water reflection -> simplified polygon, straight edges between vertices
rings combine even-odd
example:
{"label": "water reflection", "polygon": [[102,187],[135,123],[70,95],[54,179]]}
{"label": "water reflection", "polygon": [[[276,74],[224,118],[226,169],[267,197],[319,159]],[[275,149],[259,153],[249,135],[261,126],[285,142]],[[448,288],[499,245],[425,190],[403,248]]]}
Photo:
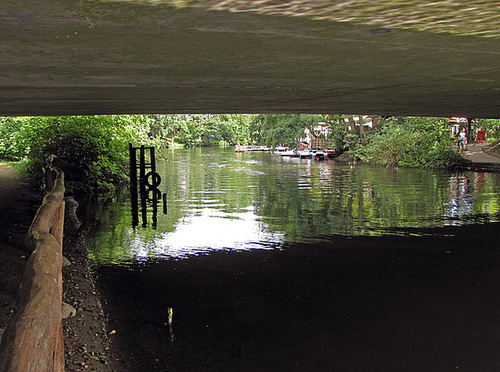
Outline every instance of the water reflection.
{"label": "water reflection", "polygon": [[266,249],[273,249],[283,241],[283,234],[268,232],[266,224],[262,223],[252,210],[245,213],[225,213],[214,209],[208,208],[182,219],[175,227],[174,231],[155,234],[152,244],[146,244],[140,235],[136,235],[130,247],[130,254],[137,260],[141,260],[151,256],[168,256],[174,258],[180,258],[190,255],[202,254],[212,251],[228,249],[247,250],[255,248]]}
{"label": "water reflection", "polygon": [[500,181],[498,174],[466,172],[458,174],[440,171],[389,168],[330,162],[316,162],[308,160],[291,160],[270,154],[235,154],[232,150],[207,149],[169,151],[166,161],[158,167],[166,186],[169,209],[168,215],[159,214],[157,231],[147,228],[133,229],[129,227],[130,209],[128,200],[105,207],[99,215],[101,223],[93,239],[89,243],[93,257],[99,262],[123,262],[131,260],[146,260],[150,257],[166,256],[176,258],[203,254],[218,250],[275,249],[286,243],[330,241],[336,235],[347,236],[397,234],[416,234],[414,229],[499,221]]}
{"label": "water reflection", "polygon": [[472,186],[468,177],[464,175],[450,176],[450,199],[446,213],[448,218],[446,221],[447,225],[455,225],[460,224],[458,220],[454,220],[472,214],[474,205],[472,198]]}

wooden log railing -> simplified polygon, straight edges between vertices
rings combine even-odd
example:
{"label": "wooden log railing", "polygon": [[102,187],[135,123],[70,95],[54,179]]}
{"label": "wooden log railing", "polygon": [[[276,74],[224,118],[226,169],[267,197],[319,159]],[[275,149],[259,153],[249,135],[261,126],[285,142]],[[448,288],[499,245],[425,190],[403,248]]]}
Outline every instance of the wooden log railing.
{"label": "wooden log railing", "polygon": [[31,254],[24,273],[17,300],[17,313],[4,332],[0,346],[0,371],[17,372],[27,372],[64,371],[64,355],[62,325],[62,246],[64,215],[64,175],[62,171],[55,169],[57,175],[51,191],[45,197],[37,212],[26,236],[25,245]]}

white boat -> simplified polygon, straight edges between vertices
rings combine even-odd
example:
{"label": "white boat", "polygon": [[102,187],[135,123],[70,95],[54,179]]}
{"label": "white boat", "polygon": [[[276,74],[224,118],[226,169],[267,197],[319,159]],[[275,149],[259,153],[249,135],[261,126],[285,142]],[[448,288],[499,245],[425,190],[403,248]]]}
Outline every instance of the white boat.
{"label": "white boat", "polygon": [[271,151],[271,148],[270,148],[266,146],[248,146],[236,145],[235,147],[235,151],[238,152],[257,151],[265,152],[266,151]]}
{"label": "white boat", "polygon": [[313,151],[313,158],[316,160],[324,160],[328,158],[328,155],[326,151],[320,150],[315,150],[317,151]]}
{"label": "white boat", "polygon": [[280,154],[283,158],[285,156],[292,157],[296,157],[297,155],[297,150],[291,149],[285,151],[280,153]]}
{"label": "white boat", "polygon": [[304,158],[312,158],[312,152],[309,150],[300,150],[299,149],[298,154],[301,159]]}
{"label": "white boat", "polygon": [[274,148],[273,153],[273,154],[277,154],[281,155],[286,152],[290,150],[288,149],[290,148],[282,146],[278,146]]}

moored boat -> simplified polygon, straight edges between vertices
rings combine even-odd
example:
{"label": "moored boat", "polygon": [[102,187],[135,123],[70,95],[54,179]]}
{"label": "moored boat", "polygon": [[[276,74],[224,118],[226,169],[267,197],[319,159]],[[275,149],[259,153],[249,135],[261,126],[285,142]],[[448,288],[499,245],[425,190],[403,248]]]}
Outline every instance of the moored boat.
{"label": "moored boat", "polygon": [[336,149],[325,149],[325,151],[328,157],[331,158],[339,156],[339,154]]}
{"label": "moored boat", "polygon": [[278,153],[283,157],[293,157],[297,156],[297,150],[293,149],[286,149],[288,150]]}
{"label": "moored boat", "polygon": [[[279,146],[273,149],[273,154],[279,155],[283,157],[297,157],[301,159],[308,159],[323,160],[328,159],[328,153],[326,149],[324,150],[320,149],[316,150],[302,149],[291,149],[283,146]],[[331,150],[332,154],[336,150]]]}
{"label": "moored boat", "polygon": [[271,148],[270,148],[266,146],[243,146],[238,144],[238,145],[235,146],[235,151],[238,152],[243,152],[258,151],[262,152],[271,151]]}
{"label": "moored boat", "polygon": [[306,158],[312,158],[312,152],[309,150],[300,150],[299,149],[298,154],[301,159]]}
{"label": "moored boat", "polygon": [[324,160],[328,158],[326,151],[322,150],[317,150],[313,152],[313,156],[315,160]]}
{"label": "moored boat", "polygon": [[283,154],[283,153],[287,153],[289,150],[289,148],[284,146],[278,146],[274,148],[273,153],[274,154],[284,155]]}

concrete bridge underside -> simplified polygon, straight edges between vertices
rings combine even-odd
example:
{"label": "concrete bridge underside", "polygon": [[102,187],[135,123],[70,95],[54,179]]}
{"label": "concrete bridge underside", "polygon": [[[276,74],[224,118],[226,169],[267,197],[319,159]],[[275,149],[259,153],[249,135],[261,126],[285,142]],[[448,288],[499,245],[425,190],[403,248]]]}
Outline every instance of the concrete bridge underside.
{"label": "concrete bridge underside", "polygon": [[500,117],[500,9],[496,1],[391,1],[383,0],[249,1],[115,0],[3,0],[0,4],[0,115],[48,115],[73,114],[225,112],[358,113],[389,115]]}

